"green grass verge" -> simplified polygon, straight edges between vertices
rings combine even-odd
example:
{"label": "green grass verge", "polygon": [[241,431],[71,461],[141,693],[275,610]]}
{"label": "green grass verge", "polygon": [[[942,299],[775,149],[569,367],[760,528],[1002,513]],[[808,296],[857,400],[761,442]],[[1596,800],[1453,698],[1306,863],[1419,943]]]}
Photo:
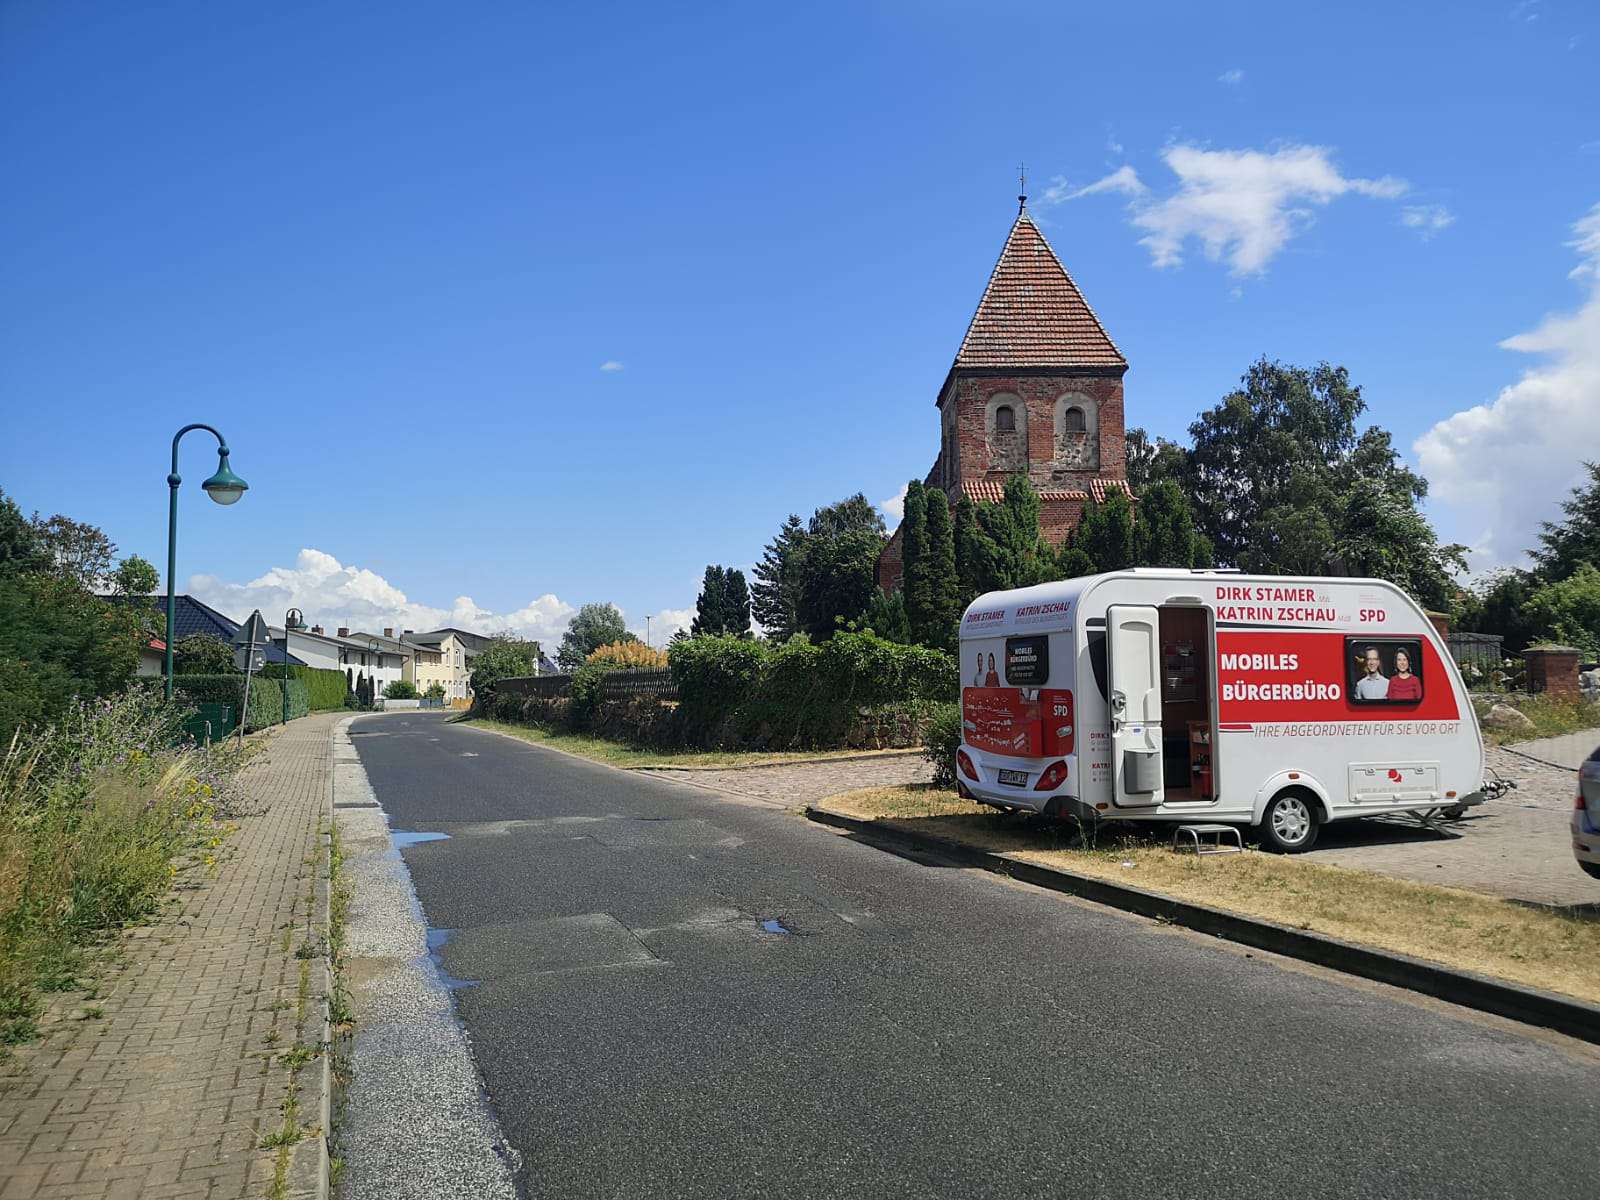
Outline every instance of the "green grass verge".
{"label": "green grass verge", "polygon": [[[1518,730],[1483,729],[1485,740],[1494,745],[1504,745],[1600,728],[1600,703],[1588,700],[1571,701],[1540,695],[1518,698],[1512,706],[1533,722],[1533,728]],[[1479,712],[1480,722],[1487,709]]]}
{"label": "green grass verge", "polygon": [[879,753],[889,755],[906,753],[902,751],[867,751],[859,750],[768,752],[666,751],[637,749],[617,741],[580,735],[559,733],[482,718],[461,717],[452,723],[498,732],[621,768],[682,768],[686,767],[731,768],[827,760]]}

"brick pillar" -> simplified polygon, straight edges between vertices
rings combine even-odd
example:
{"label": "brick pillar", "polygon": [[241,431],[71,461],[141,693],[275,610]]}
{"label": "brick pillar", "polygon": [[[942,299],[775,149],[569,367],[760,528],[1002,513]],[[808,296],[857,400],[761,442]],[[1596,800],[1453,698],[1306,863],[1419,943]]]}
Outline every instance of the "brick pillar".
{"label": "brick pillar", "polygon": [[1581,651],[1575,648],[1559,646],[1546,646],[1525,650],[1527,689],[1533,693],[1544,693],[1553,697],[1577,700],[1580,696],[1578,673]]}
{"label": "brick pillar", "polygon": [[1426,615],[1436,630],[1441,639],[1448,639],[1450,632],[1450,619],[1448,614],[1434,611],[1427,611]]}

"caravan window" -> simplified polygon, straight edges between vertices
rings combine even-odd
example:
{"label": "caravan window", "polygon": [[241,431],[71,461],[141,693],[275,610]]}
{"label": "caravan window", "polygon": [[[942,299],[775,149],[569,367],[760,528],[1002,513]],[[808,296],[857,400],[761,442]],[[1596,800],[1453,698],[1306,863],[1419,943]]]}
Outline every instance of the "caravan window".
{"label": "caravan window", "polygon": [[1102,700],[1108,700],[1107,645],[1107,637],[1104,619],[1094,618],[1086,622],[1087,646],[1094,678]]}
{"label": "caravan window", "polygon": [[1424,685],[1422,677],[1422,644],[1419,638],[1369,637],[1346,637],[1347,686],[1350,700],[1358,704],[1417,704],[1423,699]]}

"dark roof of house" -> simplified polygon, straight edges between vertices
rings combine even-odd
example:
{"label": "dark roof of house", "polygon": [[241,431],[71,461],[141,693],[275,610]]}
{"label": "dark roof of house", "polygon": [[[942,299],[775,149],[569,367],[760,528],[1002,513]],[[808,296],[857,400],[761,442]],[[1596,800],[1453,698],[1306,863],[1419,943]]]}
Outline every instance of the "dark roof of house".
{"label": "dark roof of house", "polygon": [[488,636],[451,627],[446,627],[422,633],[405,635],[404,640],[419,645],[436,646],[448,636],[454,634],[468,650],[475,654],[490,644],[494,639]]}
{"label": "dark roof of house", "polygon": [[1018,214],[952,366],[952,370],[975,367],[1093,367],[1126,368],[1127,363],[1025,208]]}
{"label": "dark roof of house", "polygon": [[[174,597],[173,645],[194,634],[208,634],[230,644],[243,625],[191,596],[181,594]],[[165,596],[108,596],[102,598],[112,602],[129,603],[153,608],[163,619],[165,612]],[[266,662],[282,664],[286,659],[284,649],[276,644],[267,643],[261,646]],[[286,660],[292,665],[304,665],[298,657],[289,654]]]}

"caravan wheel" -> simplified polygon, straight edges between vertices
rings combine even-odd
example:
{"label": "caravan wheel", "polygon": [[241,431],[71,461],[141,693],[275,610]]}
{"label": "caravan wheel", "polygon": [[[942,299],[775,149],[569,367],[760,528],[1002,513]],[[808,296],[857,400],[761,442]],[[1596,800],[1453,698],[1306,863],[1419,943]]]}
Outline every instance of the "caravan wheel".
{"label": "caravan wheel", "polygon": [[1281,853],[1295,853],[1308,849],[1316,842],[1320,813],[1317,804],[1304,791],[1288,790],[1274,797],[1264,810],[1261,823],[1257,828],[1263,849]]}

